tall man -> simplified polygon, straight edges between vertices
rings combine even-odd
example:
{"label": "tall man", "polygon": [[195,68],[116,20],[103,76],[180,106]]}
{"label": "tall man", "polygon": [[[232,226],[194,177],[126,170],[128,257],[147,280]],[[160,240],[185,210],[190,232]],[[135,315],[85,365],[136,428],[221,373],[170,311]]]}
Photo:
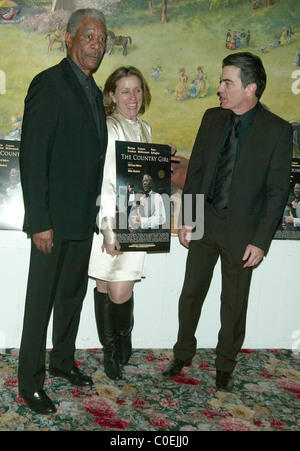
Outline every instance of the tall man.
{"label": "tall man", "polygon": [[202,306],[209,288],[216,262],[221,257],[222,279],[221,310],[221,324],[216,351],[216,388],[229,391],[233,385],[232,373],[236,364],[236,356],[242,346],[244,338],[247,306],[252,270],[262,259],[268,249],[283,211],[288,194],[292,147],[292,128],[290,124],[265,109],[259,102],[266,84],[266,74],[260,58],[246,52],[233,54],[224,59],[218,94],[220,99],[220,107],[210,109],[205,113],[194,144],[182,197],[183,203],[186,195],[192,195],[194,214],[197,207],[196,194],[204,194],[205,201],[204,222],[204,236],[200,239],[193,239],[194,232],[191,224],[185,223],[179,231],[180,242],[189,249],[184,284],[179,303],[179,328],[177,342],[174,347],[174,358],[166,366],[163,372],[164,377],[173,377],[179,374],[184,366],[189,365],[196,351],[195,333],[200,316]]}
{"label": "tall man", "polygon": [[86,293],[88,280],[88,264],[97,211],[96,202],[101,187],[103,166],[107,142],[107,131],[102,96],[92,76],[99,66],[104,55],[107,36],[105,18],[100,11],[92,9],[76,10],[71,16],[67,26],[66,41],[68,56],[57,65],[44,71],[35,77],[31,84],[26,98],[20,155],[21,178],[25,205],[25,229],[32,237],[32,245],[21,347],[19,361],[19,394],[31,409],[42,414],[48,414],[56,411],[55,405],[44,391],[46,338],[49,319],[53,307],[53,348],[50,355],[50,375],[66,378],[70,383],[80,386],[92,385],[92,380],[74,366],[75,344],[83,301]]}

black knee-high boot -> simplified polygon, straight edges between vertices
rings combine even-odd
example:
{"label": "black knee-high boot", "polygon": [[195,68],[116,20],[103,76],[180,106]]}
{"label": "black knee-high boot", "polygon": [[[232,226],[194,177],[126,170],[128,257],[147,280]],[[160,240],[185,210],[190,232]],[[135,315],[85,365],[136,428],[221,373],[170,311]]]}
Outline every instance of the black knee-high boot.
{"label": "black knee-high boot", "polygon": [[103,347],[104,359],[104,369],[107,376],[111,379],[122,379],[121,370],[119,364],[119,354],[118,335],[115,327],[112,309],[111,308],[112,304],[106,293],[99,293],[96,288],[94,291],[95,313],[97,327],[99,339]]}
{"label": "black knee-high boot", "polygon": [[124,303],[118,304],[113,303],[112,311],[115,325],[116,329],[119,339],[119,362],[122,364],[127,364],[131,356],[132,351],[132,347],[131,334],[133,328],[134,322],[134,307],[133,294],[130,299]]}

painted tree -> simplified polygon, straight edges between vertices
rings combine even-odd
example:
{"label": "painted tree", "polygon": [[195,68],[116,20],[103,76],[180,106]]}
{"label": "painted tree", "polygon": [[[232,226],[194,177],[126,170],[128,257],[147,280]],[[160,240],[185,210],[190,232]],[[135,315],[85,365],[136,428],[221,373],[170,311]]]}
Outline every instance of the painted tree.
{"label": "painted tree", "polygon": [[148,6],[150,14],[153,14],[154,10],[153,9],[153,5],[152,0],[148,0]]}
{"label": "painted tree", "polygon": [[[236,4],[241,0],[207,0],[208,2],[211,10],[214,9],[216,9],[222,6],[226,5],[230,3],[234,5],[235,4]],[[272,6],[273,4],[273,0],[266,0],[265,5],[267,7]],[[202,0],[205,1],[207,1],[206,0]]]}
{"label": "painted tree", "polygon": [[[164,23],[168,22],[167,13],[167,5],[168,1],[166,0],[162,0],[162,9],[160,22],[163,23]],[[148,4],[148,8],[151,15],[152,14],[154,13],[153,2],[152,0],[147,0]]]}
{"label": "painted tree", "polygon": [[167,6],[168,0],[162,0],[162,8],[161,23],[165,23],[168,22],[169,19],[167,17]]}

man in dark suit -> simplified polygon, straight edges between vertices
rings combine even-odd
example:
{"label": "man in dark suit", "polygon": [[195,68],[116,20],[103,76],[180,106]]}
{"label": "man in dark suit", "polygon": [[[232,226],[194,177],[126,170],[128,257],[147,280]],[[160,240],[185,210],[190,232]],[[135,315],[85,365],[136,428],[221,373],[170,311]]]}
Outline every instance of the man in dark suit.
{"label": "man in dark suit", "polygon": [[55,405],[43,389],[45,377],[45,359],[47,328],[53,307],[53,348],[50,354],[50,375],[67,379],[70,383],[80,386],[92,386],[92,379],[78,369],[74,363],[75,344],[83,301],[86,293],[88,280],[88,265],[97,212],[97,198],[100,193],[104,160],[107,143],[107,130],[102,95],[92,76],[99,66],[104,55],[107,35],[104,15],[100,11],[92,9],[76,10],[71,16],[67,26],[66,41],[68,56],[57,65],[44,71],[35,77],[31,84],[26,98],[20,154],[21,177],[25,208],[24,230],[32,236],[32,244],[23,329],[19,360],[19,394],[31,409],[42,414],[48,414],[56,411]]}
{"label": "man in dark suit", "polygon": [[[223,68],[218,91],[221,106],[206,111],[196,138],[191,156],[182,198],[183,205],[187,196],[193,198],[193,217],[197,217],[197,194],[204,194],[204,235],[197,238],[193,223],[184,222],[179,232],[180,242],[189,249],[184,284],[179,303],[179,328],[177,342],[174,347],[174,358],[166,366],[163,372],[164,377],[174,377],[180,373],[183,367],[190,364],[196,351],[195,333],[199,320],[202,306],[209,288],[216,262],[221,257],[222,279],[221,310],[221,324],[216,351],[216,388],[222,390],[231,390],[233,383],[232,373],[236,364],[236,356],[244,342],[247,305],[252,271],[267,252],[282,214],[288,194],[292,151],[292,128],[290,124],[265,109],[259,101],[266,85],[266,74],[260,58],[246,52],[230,54],[223,62]],[[228,134],[231,138],[230,145],[226,145]]]}

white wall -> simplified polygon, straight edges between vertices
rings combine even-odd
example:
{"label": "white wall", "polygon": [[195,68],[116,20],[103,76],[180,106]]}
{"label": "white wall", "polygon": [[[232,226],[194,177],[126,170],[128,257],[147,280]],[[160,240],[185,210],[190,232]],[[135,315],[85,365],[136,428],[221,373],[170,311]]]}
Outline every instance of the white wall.
{"label": "white wall", "polygon": [[[247,328],[247,335],[244,348],[292,348],[296,336],[300,337],[299,267],[300,241],[279,241],[275,240],[272,244],[269,254],[263,263],[254,272],[250,295]],[[171,254],[148,255],[147,278],[135,286],[135,325],[133,335],[133,346],[137,348],[172,348],[177,336],[177,307],[185,270],[186,251],[178,242],[177,238],[172,238]],[[0,282],[1,297],[0,304],[0,350],[4,348],[18,348],[21,336],[30,248],[30,242],[24,232],[0,231],[0,257],[1,261]],[[216,267],[212,285],[205,303],[197,332],[198,348],[215,347],[219,325],[220,268],[218,263]],[[84,305],[77,342],[77,348],[95,348],[100,347],[97,336],[93,310],[93,291],[95,284],[91,279]],[[51,347],[51,324],[48,333],[48,346]]]}

